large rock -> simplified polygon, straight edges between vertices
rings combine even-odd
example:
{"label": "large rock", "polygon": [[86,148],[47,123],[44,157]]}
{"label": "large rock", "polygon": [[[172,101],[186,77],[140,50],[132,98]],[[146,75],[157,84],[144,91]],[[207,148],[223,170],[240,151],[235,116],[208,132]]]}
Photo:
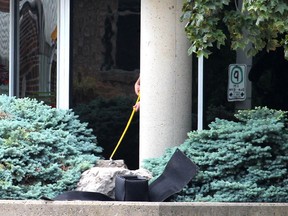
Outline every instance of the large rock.
{"label": "large rock", "polygon": [[115,186],[115,177],[118,175],[137,175],[149,179],[153,178],[150,172],[144,169],[133,170],[129,170],[125,164],[123,160],[100,160],[96,166],[86,171],[82,174],[76,190],[80,191],[84,191],[97,192],[104,194],[112,198],[115,198],[115,194],[114,190]]}

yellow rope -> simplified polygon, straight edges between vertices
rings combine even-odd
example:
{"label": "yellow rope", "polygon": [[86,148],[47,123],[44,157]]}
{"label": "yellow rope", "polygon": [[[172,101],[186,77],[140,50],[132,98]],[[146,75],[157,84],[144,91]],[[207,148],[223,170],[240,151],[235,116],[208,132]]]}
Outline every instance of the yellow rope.
{"label": "yellow rope", "polygon": [[[112,160],[112,159],[120,144],[130,124],[135,113],[136,110],[133,106],[133,109],[129,119],[123,132],[118,142],[111,155],[109,159]],[[140,94],[139,92],[138,97],[135,104],[137,104],[139,102],[140,98]]]}

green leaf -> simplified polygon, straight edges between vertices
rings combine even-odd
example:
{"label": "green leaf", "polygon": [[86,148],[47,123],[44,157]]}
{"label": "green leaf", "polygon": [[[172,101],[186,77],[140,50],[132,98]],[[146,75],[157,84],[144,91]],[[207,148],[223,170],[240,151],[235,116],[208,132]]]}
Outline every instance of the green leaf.
{"label": "green leaf", "polygon": [[278,3],[278,5],[276,7],[275,11],[280,13],[282,15],[286,12],[288,11],[288,7],[287,3]]}
{"label": "green leaf", "polygon": [[191,54],[196,53],[196,49],[197,51],[196,46],[192,45],[191,45],[188,50],[188,55],[193,55]]}
{"label": "green leaf", "polygon": [[276,50],[276,48],[280,46],[279,42],[277,41],[279,40],[273,39],[272,39],[268,41],[266,47],[266,49],[267,51],[272,50]]}

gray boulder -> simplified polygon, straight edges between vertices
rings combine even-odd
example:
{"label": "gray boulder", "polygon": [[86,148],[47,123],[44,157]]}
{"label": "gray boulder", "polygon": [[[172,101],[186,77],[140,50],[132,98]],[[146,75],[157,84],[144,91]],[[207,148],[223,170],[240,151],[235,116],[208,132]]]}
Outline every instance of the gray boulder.
{"label": "gray boulder", "polygon": [[148,179],[148,180],[152,178],[152,174],[147,170],[143,169],[133,170],[129,170],[125,164],[123,160],[100,160],[95,167],[89,169],[82,173],[80,180],[77,185],[76,191],[81,191],[98,192],[106,195],[112,198],[115,198],[115,191],[114,193],[115,185],[115,179],[117,175],[135,175],[143,177]]}

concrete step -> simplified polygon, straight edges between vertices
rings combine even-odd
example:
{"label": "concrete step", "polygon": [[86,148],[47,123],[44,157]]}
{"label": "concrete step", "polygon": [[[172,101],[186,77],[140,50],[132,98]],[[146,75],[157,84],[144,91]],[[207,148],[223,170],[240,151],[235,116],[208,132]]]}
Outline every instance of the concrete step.
{"label": "concrete step", "polygon": [[54,202],[38,200],[0,200],[0,216],[288,216],[288,203],[224,203],[202,202],[132,202],[113,202],[91,201],[56,201]]}

